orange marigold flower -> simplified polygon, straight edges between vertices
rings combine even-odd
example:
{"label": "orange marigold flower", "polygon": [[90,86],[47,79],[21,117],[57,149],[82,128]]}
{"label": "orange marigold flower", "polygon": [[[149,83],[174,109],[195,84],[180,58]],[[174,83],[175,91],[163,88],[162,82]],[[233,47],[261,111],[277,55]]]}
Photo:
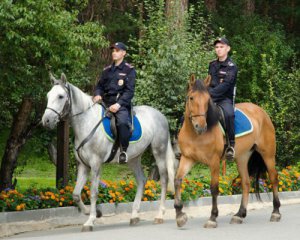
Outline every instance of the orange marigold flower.
{"label": "orange marigold flower", "polygon": [[62,189],[58,192],[60,192],[60,194],[64,194],[65,193],[64,189]]}
{"label": "orange marigold flower", "polygon": [[21,206],[19,205],[16,206],[16,211],[20,211],[21,210]]}
{"label": "orange marigold flower", "polygon": [[148,199],[149,198],[145,197],[144,196],[143,201],[148,201]]}

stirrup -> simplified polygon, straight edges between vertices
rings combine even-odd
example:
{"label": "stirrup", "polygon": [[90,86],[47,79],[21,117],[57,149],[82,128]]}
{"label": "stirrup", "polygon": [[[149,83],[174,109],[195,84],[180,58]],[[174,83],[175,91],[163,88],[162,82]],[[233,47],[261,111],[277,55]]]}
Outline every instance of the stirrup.
{"label": "stirrup", "polygon": [[124,151],[120,153],[118,161],[119,161],[119,164],[124,164],[128,162],[128,157],[126,152]]}
{"label": "stirrup", "polygon": [[234,147],[230,146],[228,146],[225,152],[225,159],[229,161],[233,161],[235,156],[235,151]]}

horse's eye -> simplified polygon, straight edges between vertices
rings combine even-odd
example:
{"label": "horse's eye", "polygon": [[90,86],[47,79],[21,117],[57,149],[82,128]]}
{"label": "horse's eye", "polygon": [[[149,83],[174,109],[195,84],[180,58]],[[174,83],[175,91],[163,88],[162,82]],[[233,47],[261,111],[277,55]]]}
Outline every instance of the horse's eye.
{"label": "horse's eye", "polygon": [[59,99],[63,99],[65,97],[63,95],[59,95],[58,97]]}
{"label": "horse's eye", "polygon": [[192,102],[194,98],[192,97],[189,98]]}

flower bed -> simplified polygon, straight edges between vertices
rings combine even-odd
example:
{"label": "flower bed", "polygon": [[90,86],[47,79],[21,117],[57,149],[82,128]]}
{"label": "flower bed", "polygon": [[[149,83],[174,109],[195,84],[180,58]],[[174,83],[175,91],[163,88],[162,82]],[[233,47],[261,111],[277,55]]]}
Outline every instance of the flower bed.
{"label": "flower bed", "polygon": [[[51,188],[43,189],[35,189],[33,188],[21,193],[16,190],[8,190],[0,192],[0,211],[18,211],[27,210],[48,208],[68,206],[74,206],[72,195],[74,188],[73,186],[67,186],[64,188],[59,190]],[[136,192],[136,186],[134,181],[130,180],[122,180],[117,182],[109,181],[101,181],[99,188],[98,198],[97,203],[109,203],[132,202],[134,199]],[[184,179],[182,183],[182,200],[185,201],[194,200],[204,196],[210,196],[210,179],[205,176],[200,176],[196,179]],[[295,191],[300,189],[300,178],[299,167],[290,167],[290,166],[279,172],[279,191]],[[220,195],[229,195],[241,193],[241,179],[231,175],[227,176],[219,176],[219,191]],[[142,199],[144,201],[150,201],[159,200],[161,188],[159,183],[152,180],[148,180],[145,185],[145,189]],[[86,204],[90,204],[90,186],[88,183],[83,189],[81,196],[84,203]],[[260,179],[259,186],[261,192],[267,192],[272,191],[272,186],[268,180]],[[173,199],[174,195],[170,192],[167,192],[167,199]],[[254,192],[254,186],[252,186],[250,192]]]}

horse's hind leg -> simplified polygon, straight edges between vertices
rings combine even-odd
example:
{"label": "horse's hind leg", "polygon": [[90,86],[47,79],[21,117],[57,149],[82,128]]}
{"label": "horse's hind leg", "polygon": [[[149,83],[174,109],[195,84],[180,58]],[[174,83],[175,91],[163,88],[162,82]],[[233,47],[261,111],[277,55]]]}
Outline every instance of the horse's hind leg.
{"label": "horse's hind leg", "polygon": [[281,215],[279,211],[280,203],[280,201],[278,195],[278,174],[275,168],[275,156],[271,157],[267,156],[266,152],[265,154],[261,154],[267,167],[268,175],[269,173],[269,178],[273,188],[273,211],[270,220],[272,222],[276,222],[280,221],[281,217]]}
{"label": "horse's hind leg", "polygon": [[167,190],[168,180],[168,175],[166,159],[169,156],[166,156],[166,151],[157,151],[157,149],[153,149],[152,147],[152,151],[154,156],[159,170],[161,187],[161,196],[159,209],[158,213],[155,218],[154,221],[155,224],[159,224],[163,223],[163,216],[165,212],[165,203]]}
{"label": "horse's hind leg", "polygon": [[242,197],[240,206],[239,210],[232,218],[230,223],[233,224],[240,224],[243,222],[243,218],[245,218],[247,214],[247,208],[249,196],[250,184],[250,180],[248,170],[248,161],[252,153],[250,152],[240,156],[237,160],[237,165],[239,173],[241,177],[242,185]]}
{"label": "horse's hind leg", "polygon": [[176,177],[174,182],[175,184],[175,192],[174,207],[176,211],[176,218],[177,226],[180,227],[184,226],[188,219],[187,214],[182,211],[183,205],[181,201],[181,187],[182,181],[185,176],[190,170],[193,166],[194,165],[194,161],[185,157],[182,154],[180,161],[179,166]]}
{"label": "horse's hind leg", "polygon": [[138,157],[129,161],[128,162],[129,167],[132,169],[135,175],[136,180],[137,184],[137,190],[133,205],[132,213],[130,221],[130,225],[136,225],[140,220],[139,216],[138,218],[138,214],[140,207],[141,199],[143,195],[144,187],[146,180],[141,164],[141,156]]}
{"label": "horse's hind leg", "polygon": [[211,177],[211,185],[212,203],[212,207],[210,219],[205,223],[204,227],[207,228],[216,228],[217,226],[216,218],[218,217],[217,196],[218,198],[219,190],[219,175],[220,165],[219,163],[220,161],[217,155],[215,158],[213,158],[211,162],[213,163],[215,163],[210,165]]}

